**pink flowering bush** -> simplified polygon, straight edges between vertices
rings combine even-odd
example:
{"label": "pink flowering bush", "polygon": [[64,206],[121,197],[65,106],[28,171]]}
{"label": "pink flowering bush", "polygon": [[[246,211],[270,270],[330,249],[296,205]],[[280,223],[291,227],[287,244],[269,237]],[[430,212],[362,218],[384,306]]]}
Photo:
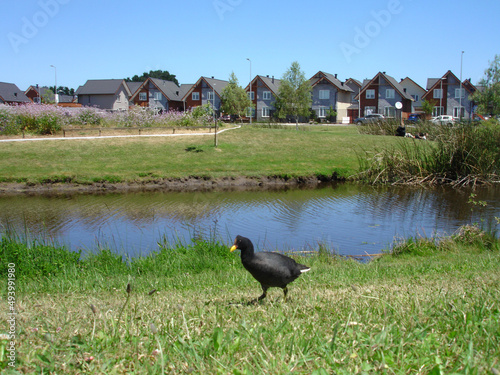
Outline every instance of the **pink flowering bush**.
{"label": "pink flowering bush", "polygon": [[61,131],[63,127],[70,126],[135,127],[188,127],[209,126],[213,120],[211,107],[205,106],[182,112],[173,110],[161,112],[150,108],[145,108],[136,106],[125,112],[111,112],[92,107],[70,108],[44,104],[27,104],[25,105],[0,105],[0,134],[7,135],[21,134],[23,131],[35,134],[54,134]]}
{"label": "pink flowering bush", "polygon": [[25,105],[18,105],[5,108],[3,112],[7,112],[11,115],[3,118],[9,123],[3,124],[5,128],[1,131],[4,133],[7,132],[10,134],[17,134],[23,131],[38,134],[53,134],[62,129],[62,126],[66,125],[68,121],[68,117],[64,112],[62,108],[57,106],[42,104],[27,104]]}
{"label": "pink flowering bush", "polygon": [[14,115],[11,112],[9,106],[0,105],[0,134],[11,135],[19,134],[19,129],[16,123]]}
{"label": "pink flowering bush", "polygon": [[83,107],[76,109],[73,113],[71,117],[71,124],[86,125],[97,126],[102,124],[106,118],[106,114],[101,110],[95,107]]}

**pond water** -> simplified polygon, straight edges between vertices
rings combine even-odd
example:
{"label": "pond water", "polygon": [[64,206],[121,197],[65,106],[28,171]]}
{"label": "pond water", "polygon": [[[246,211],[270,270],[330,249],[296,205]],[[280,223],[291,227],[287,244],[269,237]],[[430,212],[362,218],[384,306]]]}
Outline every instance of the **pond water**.
{"label": "pond water", "polygon": [[312,189],[292,189],[269,191],[150,192],[123,194],[50,196],[0,196],[0,230],[13,229],[19,236],[28,233],[32,237],[63,244],[74,250],[81,249],[85,252],[94,251],[100,247],[107,247],[132,256],[143,255],[159,248],[157,244],[165,239],[172,244],[178,240],[187,242],[196,237],[219,240],[230,245],[237,234],[248,236],[259,250],[301,251],[317,249],[320,243],[344,255],[376,254],[391,247],[395,240],[401,238],[450,234],[463,224],[480,223],[485,227],[500,229],[495,220],[500,214],[500,186],[477,189],[475,200],[485,201],[485,205],[468,203],[472,191],[447,188],[428,189],[411,187],[375,187],[346,184],[334,184]]}

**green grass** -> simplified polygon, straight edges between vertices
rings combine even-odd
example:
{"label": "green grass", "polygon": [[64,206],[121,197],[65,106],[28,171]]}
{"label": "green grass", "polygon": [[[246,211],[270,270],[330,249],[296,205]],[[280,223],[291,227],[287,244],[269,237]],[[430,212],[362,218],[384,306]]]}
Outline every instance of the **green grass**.
{"label": "green grass", "polygon": [[[263,303],[247,304],[261,293],[259,285],[242,267],[238,254],[229,253],[229,244],[203,240],[159,248],[157,255],[131,260],[104,250],[78,262],[71,258],[66,259],[65,266],[54,270],[34,266],[32,260],[38,253],[37,263],[49,262],[64,249],[4,238],[0,248],[2,260],[20,262],[16,268],[16,304],[18,311],[17,370],[23,373],[138,373],[165,373],[246,374],[331,374],[371,373],[404,374],[483,374],[500,369],[500,257],[498,239],[471,227],[466,227],[445,240],[415,239],[396,244],[394,253],[365,264],[332,256],[323,248],[315,255],[297,259],[313,268],[289,286],[289,301],[284,303],[280,289],[271,289]],[[6,370],[5,351],[6,341],[0,343],[0,363]],[[2,301],[6,295],[6,275],[1,273]],[[19,258],[9,258],[10,246],[17,246]],[[0,321],[6,327],[6,314],[1,314]]]}
{"label": "green grass", "polygon": [[357,155],[361,149],[367,150],[395,144],[397,138],[359,134],[355,126],[325,127],[310,127],[302,131],[296,131],[292,128],[278,129],[245,126],[240,129],[227,131],[219,135],[218,148],[213,147],[214,141],[212,136],[120,139],[75,140],[4,143],[0,149],[0,182],[72,182],[77,183],[146,181],[165,178],[183,178],[193,176],[207,178],[236,177],[263,177],[276,176],[280,177],[331,176],[335,174],[344,179],[357,172],[359,167]]}

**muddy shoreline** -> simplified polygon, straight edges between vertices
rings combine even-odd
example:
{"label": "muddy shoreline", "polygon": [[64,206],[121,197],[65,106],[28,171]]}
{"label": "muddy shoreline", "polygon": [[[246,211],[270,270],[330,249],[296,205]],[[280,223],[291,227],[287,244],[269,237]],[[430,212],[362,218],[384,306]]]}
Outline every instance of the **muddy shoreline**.
{"label": "muddy shoreline", "polygon": [[194,177],[178,178],[170,178],[142,181],[120,182],[116,183],[108,182],[85,183],[62,182],[38,183],[0,183],[0,196],[25,195],[55,195],[88,194],[127,193],[139,192],[170,191],[174,192],[195,191],[248,190],[268,190],[281,189],[289,187],[298,188],[309,188],[316,187],[322,184],[342,181],[337,176],[333,175],[329,177],[321,176],[298,177],[288,178],[271,176],[267,177],[235,177],[213,178]]}

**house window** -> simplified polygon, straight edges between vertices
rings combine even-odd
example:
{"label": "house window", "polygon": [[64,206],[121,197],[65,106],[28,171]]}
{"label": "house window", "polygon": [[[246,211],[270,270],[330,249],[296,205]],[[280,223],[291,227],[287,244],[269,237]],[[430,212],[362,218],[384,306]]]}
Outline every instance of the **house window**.
{"label": "house window", "polygon": [[326,116],[327,107],[320,107],[318,110],[318,118],[325,118]]}
{"label": "house window", "polygon": [[263,94],[263,100],[271,100],[271,92],[269,91],[264,91]]}
{"label": "house window", "polygon": [[212,101],[214,98],[214,92],[212,91],[208,91],[207,94],[207,100]]}
{"label": "house window", "polygon": [[364,113],[365,116],[375,113],[376,113],[376,107],[372,106],[365,106]]}
{"label": "house window", "polygon": [[462,89],[455,89],[455,98],[457,99],[466,97],[465,96],[465,91],[462,87]]}
{"label": "house window", "polygon": [[262,110],[262,117],[270,117],[270,108],[268,107],[263,107]]}
{"label": "house window", "polygon": [[375,90],[373,89],[367,89],[366,92],[366,99],[375,99]]}
{"label": "house window", "polygon": [[119,102],[117,103],[121,102],[121,96],[119,93],[116,98],[116,102]]}
{"label": "house window", "polygon": [[330,90],[320,90],[319,93],[319,99],[330,99]]}
{"label": "house window", "polygon": [[442,97],[442,89],[434,89],[433,94],[433,98],[436,99],[441,99]]}
{"label": "house window", "polygon": [[453,117],[459,118],[463,118],[465,115],[465,109],[462,105],[462,107],[457,107],[459,106],[455,107],[454,108],[453,113]]}
{"label": "house window", "polygon": [[386,98],[389,99],[394,99],[395,95],[395,90],[393,89],[386,89]]}
{"label": "house window", "polygon": [[256,92],[252,91],[248,93],[248,96],[251,101],[253,101],[255,97],[255,93]]}
{"label": "house window", "polygon": [[199,92],[193,92],[192,95],[192,100],[194,101],[198,101],[200,100],[200,96]]}
{"label": "house window", "polygon": [[147,93],[145,92],[140,92],[139,95],[139,101],[147,101]]}
{"label": "house window", "polygon": [[154,92],[154,99],[158,101],[162,100],[162,93],[160,92]]}
{"label": "house window", "polygon": [[435,106],[433,109],[432,116],[434,117],[438,116],[443,115],[444,111],[444,107],[440,106]]}
{"label": "house window", "polygon": [[385,108],[384,106],[384,116],[390,118],[395,118],[395,107],[390,106],[386,106]]}
{"label": "house window", "polygon": [[415,102],[418,102],[419,100],[419,95],[411,95],[411,96]]}

